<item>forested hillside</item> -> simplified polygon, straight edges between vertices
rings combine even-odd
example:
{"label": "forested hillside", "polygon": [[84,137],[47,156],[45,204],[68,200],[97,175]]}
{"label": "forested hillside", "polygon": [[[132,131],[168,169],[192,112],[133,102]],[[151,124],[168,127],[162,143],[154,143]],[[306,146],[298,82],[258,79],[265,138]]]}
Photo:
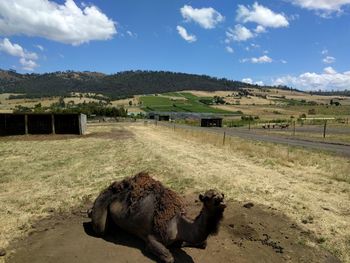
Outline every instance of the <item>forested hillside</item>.
{"label": "forested hillside", "polygon": [[204,75],[197,75],[191,74],[160,71],[126,71],[110,75],[94,72],[78,72],[70,71],[39,74],[20,74],[13,71],[6,71],[0,70],[0,92],[15,93],[22,93],[29,97],[58,96],[64,96],[71,92],[89,92],[102,94],[114,99],[141,94],[147,94],[171,92],[185,90],[201,90],[205,91],[226,90],[236,91],[244,87],[248,88],[258,86],[230,80],[211,77]]}

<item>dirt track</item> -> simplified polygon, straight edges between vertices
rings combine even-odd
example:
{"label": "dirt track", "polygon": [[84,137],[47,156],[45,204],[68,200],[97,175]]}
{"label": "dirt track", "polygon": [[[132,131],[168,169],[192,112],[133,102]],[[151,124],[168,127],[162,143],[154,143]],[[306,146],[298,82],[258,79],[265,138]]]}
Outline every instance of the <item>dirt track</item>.
{"label": "dirt track", "polygon": [[[225,213],[225,217],[218,235],[210,237],[206,250],[188,248],[172,250],[177,262],[185,263],[196,262],[206,263],[213,262],[321,262],[341,262],[326,251],[319,250],[318,246],[307,246],[308,242],[315,243],[313,236],[308,232],[299,227],[277,211],[270,208],[255,205],[250,208],[245,208],[242,203],[235,203],[229,205]],[[97,238],[92,236],[88,219],[78,212],[67,215],[55,215],[50,219],[38,222],[33,233],[27,238],[11,246],[15,253],[8,258],[7,262],[13,263],[36,262],[41,263],[60,262],[64,263],[85,262],[138,262],[142,263],[155,262],[157,260],[145,251],[143,242],[118,229],[114,229],[112,233],[104,238]],[[189,209],[189,215],[194,216],[200,210],[200,204],[195,201],[195,196],[191,196],[186,199]]]}

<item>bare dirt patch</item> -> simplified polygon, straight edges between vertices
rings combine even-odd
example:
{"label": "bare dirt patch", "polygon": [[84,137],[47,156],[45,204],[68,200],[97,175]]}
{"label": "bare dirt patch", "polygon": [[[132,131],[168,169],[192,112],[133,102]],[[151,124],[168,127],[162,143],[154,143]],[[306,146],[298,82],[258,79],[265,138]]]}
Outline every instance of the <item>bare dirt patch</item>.
{"label": "bare dirt patch", "polygon": [[[271,208],[258,205],[246,208],[243,203],[237,202],[230,204],[225,212],[225,217],[218,235],[209,238],[207,248],[203,250],[191,248],[177,248],[171,249],[177,262],[281,262],[341,262],[327,251],[307,245],[308,241],[315,239],[311,233],[301,228],[277,211]],[[33,262],[43,263],[58,262],[139,262],[143,263],[150,262],[155,262],[155,258],[145,251],[143,242],[117,228],[112,228],[107,236],[103,238],[97,238],[93,236],[88,219],[78,209],[74,213],[54,215],[50,218],[37,223],[33,231],[28,238],[19,241],[10,247],[10,255],[7,261],[12,263]],[[195,216],[200,209],[201,204],[197,201],[194,194],[186,197],[189,216]]]}

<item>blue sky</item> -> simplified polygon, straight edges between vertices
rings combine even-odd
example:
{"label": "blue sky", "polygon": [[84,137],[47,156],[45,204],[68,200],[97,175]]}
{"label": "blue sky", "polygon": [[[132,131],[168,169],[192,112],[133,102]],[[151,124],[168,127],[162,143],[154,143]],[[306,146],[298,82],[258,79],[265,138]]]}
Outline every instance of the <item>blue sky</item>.
{"label": "blue sky", "polygon": [[111,73],[127,70],[165,70],[209,75],[260,84],[287,85],[306,90],[337,90],[350,89],[350,0],[266,0],[256,1],[244,0],[238,1],[232,0],[212,1],[214,0],[178,1],[150,0],[146,1],[136,0],[121,1],[109,0],[74,1],[70,0],[0,0],[0,69],[14,69],[20,72],[46,72],[72,70]]}

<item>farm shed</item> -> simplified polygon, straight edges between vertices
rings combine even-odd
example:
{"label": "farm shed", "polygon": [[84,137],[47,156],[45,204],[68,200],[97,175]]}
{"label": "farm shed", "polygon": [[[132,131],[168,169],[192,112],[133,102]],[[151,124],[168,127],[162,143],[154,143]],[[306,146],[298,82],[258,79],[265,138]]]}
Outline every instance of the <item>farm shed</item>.
{"label": "farm shed", "polygon": [[201,127],[222,127],[222,121],[223,119],[219,117],[202,117],[201,120]]}
{"label": "farm shed", "polygon": [[86,129],[86,121],[87,123],[86,115],[82,114],[62,114],[40,113],[0,113],[0,136],[13,135],[36,134],[76,134],[81,135],[85,133]]}
{"label": "farm shed", "polygon": [[163,113],[156,113],[152,112],[148,114],[148,118],[151,119],[153,119],[159,121],[169,121],[170,119],[170,114],[165,113],[161,114]]}

